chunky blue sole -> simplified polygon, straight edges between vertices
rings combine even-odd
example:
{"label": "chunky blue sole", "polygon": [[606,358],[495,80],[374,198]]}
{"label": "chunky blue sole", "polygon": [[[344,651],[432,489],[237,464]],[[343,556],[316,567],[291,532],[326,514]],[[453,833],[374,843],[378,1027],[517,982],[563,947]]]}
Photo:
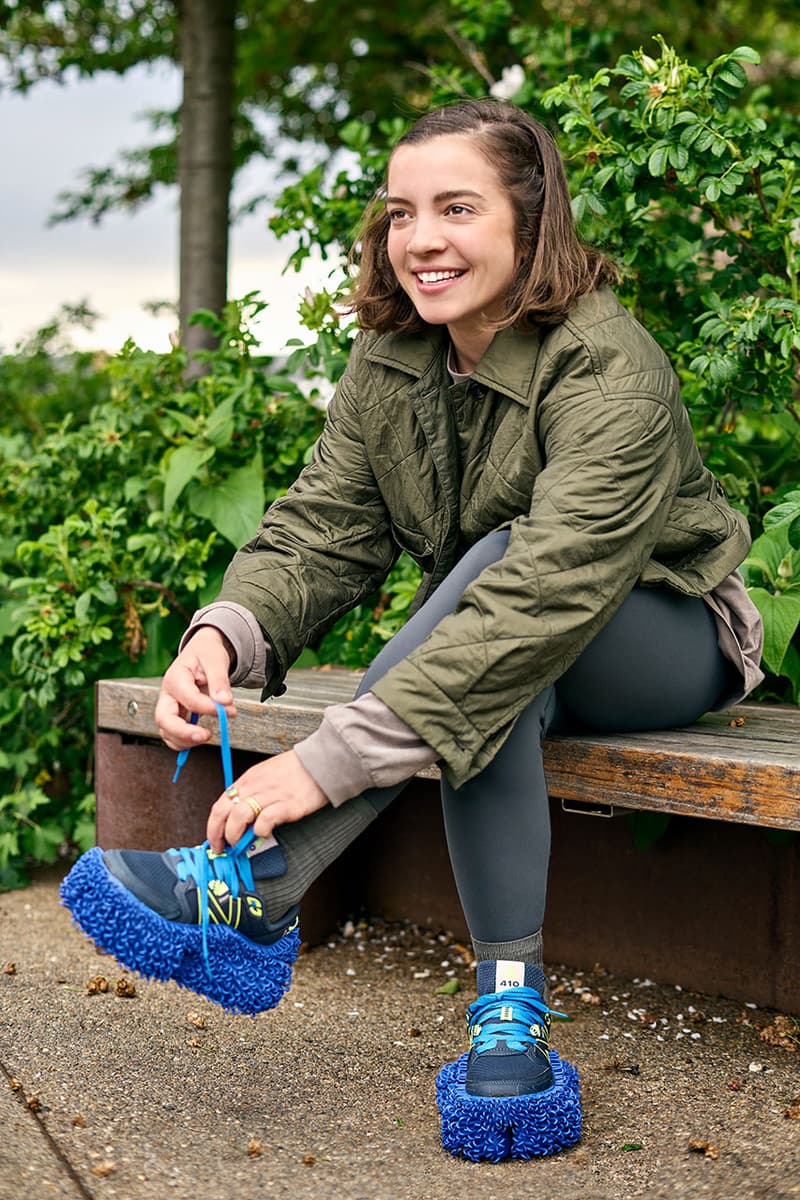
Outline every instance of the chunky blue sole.
{"label": "chunky blue sole", "polygon": [[550,1058],[554,1079],[553,1085],[545,1091],[528,1095],[491,1098],[469,1095],[465,1088],[468,1053],[444,1066],[437,1076],[436,1087],[437,1103],[440,1111],[442,1144],[451,1154],[473,1161],[489,1160],[495,1163],[507,1158],[529,1159],[536,1156],[552,1155],[578,1142],[581,1135],[581,1112],[578,1071],[571,1063],[561,1060],[556,1051],[550,1050]]}
{"label": "chunky blue sole", "polygon": [[75,923],[103,950],[114,956],[124,966],[152,980],[174,980],[180,986],[204,996],[232,1012],[254,1014],[276,1006],[290,986],[292,965],[299,950],[299,936],[296,930],[287,933],[271,946],[260,946],[227,926],[210,924],[206,936],[208,959],[206,963],[201,927],[169,921],[142,904],[106,869],[101,849],[93,848],[78,860],[63,881],[60,890],[62,903],[71,911]]}

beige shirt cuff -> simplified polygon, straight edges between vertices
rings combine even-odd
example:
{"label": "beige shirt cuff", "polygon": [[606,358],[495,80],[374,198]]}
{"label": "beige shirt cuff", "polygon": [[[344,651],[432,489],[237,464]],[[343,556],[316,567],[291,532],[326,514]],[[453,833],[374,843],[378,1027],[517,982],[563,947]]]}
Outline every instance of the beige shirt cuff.
{"label": "beige shirt cuff", "polygon": [[421,769],[434,763],[439,755],[370,691],[353,702],[329,706],[318,729],[294,747],[295,751],[302,764],[335,807],[371,788],[391,786],[409,779]]}
{"label": "beige shirt cuff", "polygon": [[206,606],[195,613],[187,630],[182,637],[179,648],[180,652],[198,629],[209,626],[215,628],[226,637],[234,652],[230,678],[231,685],[252,688],[261,688],[265,686],[272,657],[271,648],[265,639],[260,626],[251,612],[243,606],[233,602],[219,601]]}

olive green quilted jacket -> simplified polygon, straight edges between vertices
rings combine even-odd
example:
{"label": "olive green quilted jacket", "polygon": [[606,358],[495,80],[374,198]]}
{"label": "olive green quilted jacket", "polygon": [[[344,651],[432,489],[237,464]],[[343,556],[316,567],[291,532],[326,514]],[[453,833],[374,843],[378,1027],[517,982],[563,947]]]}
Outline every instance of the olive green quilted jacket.
{"label": "olive green quilted jacket", "polygon": [[496,753],[520,712],[542,689],[559,678],[637,584],[663,585],[695,597],[710,591],[742,561],[750,544],[745,520],[727,504],[719,485],[701,462],[673,372],[658,346],[606,288],[581,299],[563,325],[530,333],[509,329],[497,334],[469,382],[475,427],[461,467],[446,364],[447,334],[435,328],[426,335],[359,335],[311,462],[285,497],[271,505],[254,540],[235,555],[219,597],[249,607],[267,634],[278,661],[266,694],[274,693],[298,653],[382,582],[402,548],[410,554],[424,570],[423,597],[439,584],[465,548],[489,531],[508,525],[511,539],[503,560],[485,570],[426,641],[375,685],[374,692],[440,754],[448,776],[456,787],[481,770]]}

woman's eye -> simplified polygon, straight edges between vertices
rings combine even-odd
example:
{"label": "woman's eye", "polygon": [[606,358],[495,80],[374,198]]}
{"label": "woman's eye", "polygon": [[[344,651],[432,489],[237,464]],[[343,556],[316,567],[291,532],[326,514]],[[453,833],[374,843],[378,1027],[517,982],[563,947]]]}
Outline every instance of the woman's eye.
{"label": "woman's eye", "polygon": [[466,215],[470,214],[472,210],[468,206],[461,204],[453,204],[446,210],[449,214],[457,216]]}
{"label": "woman's eye", "polygon": [[398,223],[408,216],[407,210],[397,209],[392,209],[388,211],[390,223]]}

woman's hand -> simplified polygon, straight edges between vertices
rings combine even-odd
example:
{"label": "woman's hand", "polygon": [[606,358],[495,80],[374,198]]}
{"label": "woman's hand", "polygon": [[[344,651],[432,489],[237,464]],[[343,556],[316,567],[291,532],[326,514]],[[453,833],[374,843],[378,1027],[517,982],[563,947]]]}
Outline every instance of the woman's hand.
{"label": "woman's hand", "polygon": [[237,779],[231,791],[235,794],[233,799],[227,789],[217,800],[210,811],[206,832],[212,851],[219,853],[239,840],[249,825],[254,825],[257,836],[268,837],[276,826],[296,821],[328,804],[326,795],[303,766],[293,750],[265,760],[248,769]]}
{"label": "woman's hand", "polygon": [[165,673],[155,711],[155,717],[163,740],[168,747],[177,751],[208,741],[211,735],[209,730],[189,723],[186,718],[191,713],[216,715],[215,701],[224,705],[229,718],[236,716],[229,676],[231,661],[231,653],[228,642],[217,629],[210,626],[199,628]]}

